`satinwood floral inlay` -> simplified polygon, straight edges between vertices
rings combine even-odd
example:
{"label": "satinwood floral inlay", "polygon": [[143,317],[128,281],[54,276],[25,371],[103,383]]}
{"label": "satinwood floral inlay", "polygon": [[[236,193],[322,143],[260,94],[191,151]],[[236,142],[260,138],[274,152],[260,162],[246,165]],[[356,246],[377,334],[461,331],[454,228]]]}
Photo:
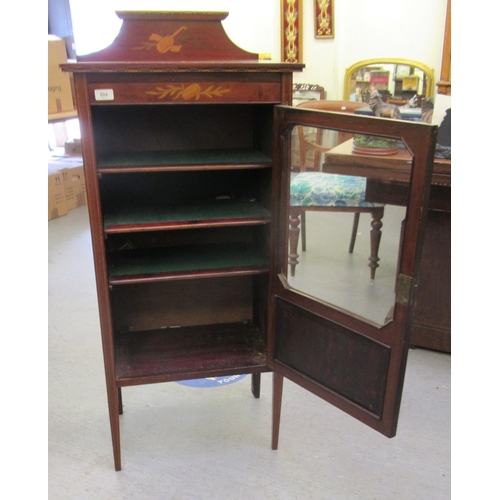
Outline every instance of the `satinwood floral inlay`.
{"label": "satinwood floral inlay", "polygon": [[146,91],[146,94],[158,96],[158,99],[164,99],[168,96],[172,96],[174,100],[181,98],[185,100],[193,99],[198,100],[203,96],[211,98],[215,96],[218,97],[222,96],[230,91],[230,89],[219,86],[216,88],[212,85],[203,90],[199,84],[195,83],[188,86],[182,85],[169,85],[165,88],[160,87],[156,87],[154,91]]}

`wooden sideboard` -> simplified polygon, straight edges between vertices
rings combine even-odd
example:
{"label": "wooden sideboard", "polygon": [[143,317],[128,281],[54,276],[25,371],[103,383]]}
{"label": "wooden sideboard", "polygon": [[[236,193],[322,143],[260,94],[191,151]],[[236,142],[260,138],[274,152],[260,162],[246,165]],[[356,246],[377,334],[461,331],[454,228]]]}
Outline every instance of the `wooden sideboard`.
{"label": "wooden sideboard", "polygon": [[[451,160],[435,158],[428,212],[425,232],[421,266],[418,278],[419,283],[414,310],[411,331],[411,345],[447,352],[451,352]],[[408,165],[411,156],[405,151],[399,151],[396,155],[388,157],[369,156],[352,153],[352,139],[334,149],[326,155],[323,171],[332,173],[367,176],[367,186],[366,199],[375,202],[406,206],[408,191]]]}

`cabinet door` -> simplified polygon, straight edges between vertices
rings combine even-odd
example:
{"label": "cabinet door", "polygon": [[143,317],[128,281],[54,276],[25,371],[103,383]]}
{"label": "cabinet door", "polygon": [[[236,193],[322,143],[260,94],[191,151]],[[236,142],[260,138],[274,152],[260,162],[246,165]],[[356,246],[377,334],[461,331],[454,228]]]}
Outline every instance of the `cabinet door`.
{"label": "cabinet door", "polygon": [[[395,436],[409,344],[409,327],[416,288],[419,262],[435,145],[436,128],[425,124],[276,106],[275,113],[276,174],[274,178],[275,197],[274,254],[272,263],[268,353],[269,364],[274,372],[274,405],[273,448],[277,447],[283,376],[312,392],[388,437]],[[296,126],[319,127],[323,132],[321,170],[314,172],[291,172],[290,136]],[[393,183],[403,193],[398,201],[386,200],[380,205],[370,202],[370,184],[375,179],[378,184]],[[359,225],[352,230],[356,210],[361,211]],[[357,236],[353,249],[349,249],[352,231]],[[345,138],[352,137],[340,145],[339,137]]]}

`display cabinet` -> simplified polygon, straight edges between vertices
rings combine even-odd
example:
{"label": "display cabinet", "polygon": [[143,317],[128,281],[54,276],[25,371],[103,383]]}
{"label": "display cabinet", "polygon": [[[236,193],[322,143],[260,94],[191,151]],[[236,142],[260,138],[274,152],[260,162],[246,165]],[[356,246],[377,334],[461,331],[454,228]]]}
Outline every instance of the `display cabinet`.
{"label": "display cabinet", "polygon": [[[258,62],[258,56],[236,47],[227,37],[221,23],[227,13],[118,12],[123,24],[115,41],[102,51],[77,58],[77,63],[63,65],[63,70],[73,72],[81,130],[115,468],[121,470],[119,415],[123,412],[122,389],[128,386],[236,374],[252,374],[253,396],[259,397],[260,372],[275,371],[274,395],[273,448],[277,447],[282,377],[286,376],[390,437],[395,433],[407,348],[405,324],[412,298],[412,272],[418,263],[420,208],[425,203],[427,154],[432,147],[434,128],[427,126],[416,130],[407,124],[391,124],[386,120],[310,112],[292,108],[292,72],[302,70],[303,64]],[[352,132],[380,130],[382,134],[406,135],[416,152],[408,224],[410,237],[401,254],[401,272],[407,276],[411,287],[403,300],[400,294],[392,322],[382,328],[297,291],[287,284],[287,239],[290,171],[284,162],[289,161],[290,133],[295,125],[314,126],[346,128]],[[351,376],[360,370],[371,375]]]}

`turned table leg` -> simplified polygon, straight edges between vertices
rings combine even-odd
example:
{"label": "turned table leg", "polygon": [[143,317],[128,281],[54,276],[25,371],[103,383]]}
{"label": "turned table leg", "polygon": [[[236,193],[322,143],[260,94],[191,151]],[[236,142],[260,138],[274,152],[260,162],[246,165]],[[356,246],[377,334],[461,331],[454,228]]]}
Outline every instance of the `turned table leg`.
{"label": "turned table leg", "polygon": [[289,263],[291,267],[291,276],[295,276],[295,268],[298,263],[298,255],[297,251],[300,232],[300,213],[294,212],[296,211],[291,211],[289,222]]}
{"label": "turned table leg", "polygon": [[381,236],[382,221],[381,220],[383,216],[384,212],[383,207],[382,207],[371,212],[372,216],[371,228],[370,235],[370,239],[371,253],[369,259],[370,275],[371,279],[375,279],[375,271],[379,266],[378,261],[380,260],[378,256],[379,249]]}

